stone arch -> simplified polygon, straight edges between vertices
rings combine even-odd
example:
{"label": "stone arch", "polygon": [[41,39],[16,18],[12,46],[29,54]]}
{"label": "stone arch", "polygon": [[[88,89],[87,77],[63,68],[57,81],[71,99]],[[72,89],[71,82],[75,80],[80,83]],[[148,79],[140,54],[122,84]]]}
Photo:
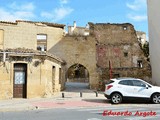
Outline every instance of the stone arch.
{"label": "stone arch", "polygon": [[78,63],[72,65],[68,68],[66,76],[67,80],[67,82],[76,82],[89,83],[89,72],[87,68],[83,65]]}

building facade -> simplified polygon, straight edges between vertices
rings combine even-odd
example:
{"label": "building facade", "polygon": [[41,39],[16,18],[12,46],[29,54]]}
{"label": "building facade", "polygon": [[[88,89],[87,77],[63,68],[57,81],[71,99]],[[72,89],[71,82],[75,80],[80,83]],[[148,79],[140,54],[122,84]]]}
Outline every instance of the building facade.
{"label": "building facade", "polygon": [[133,25],[128,23],[120,24],[113,24],[107,23],[109,24],[100,23],[94,24],[90,23],[90,35],[94,37],[96,41],[96,53],[97,63],[96,63],[99,75],[100,75],[100,84],[101,84],[106,80],[117,77],[132,77],[141,78],[147,81],[150,81],[151,73],[150,69],[149,64],[141,49],[139,42],[137,39],[137,35]]}
{"label": "building facade", "polygon": [[136,31],[138,41],[141,43],[142,47],[143,47],[146,42],[147,42],[146,33],[141,31]]}
{"label": "building facade", "polygon": [[159,33],[160,29],[159,24],[160,26],[159,20],[160,22],[160,14],[158,12],[160,8],[160,1],[158,0],[149,0],[147,1],[148,9],[148,18],[149,34],[149,42],[150,54],[150,58],[152,69],[152,80],[155,84],[160,85],[160,78],[159,74],[160,66],[159,62],[160,58],[160,49],[159,45],[160,41],[160,35]]}
{"label": "building facade", "polygon": [[[104,89],[104,82],[112,77],[135,77],[142,78],[146,80],[150,80],[151,74],[149,64],[146,59],[140,47],[139,42],[137,39],[137,35],[133,25],[127,23],[123,24],[111,24],[99,23],[93,24],[95,23],[89,23],[89,35],[74,33],[70,34],[70,30],[68,33],[58,44],[50,49],[50,52],[53,53],[66,61],[67,65],[66,66],[67,71],[69,71],[66,76],[69,81],[79,81],[84,82],[84,79],[79,78],[85,78],[89,84],[90,88],[95,89]],[[80,74],[81,73],[77,66],[82,66],[87,69],[87,74],[85,75],[78,74],[78,70]],[[74,24],[76,31],[79,31],[79,27]]]}
{"label": "building facade", "polygon": [[68,26],[68,35],[72,35],[83,36],[88,36],[89,34],[89,24],[88,24],[84,27],[80,27],[76,25],[76,21],[74,21],[73,26]]}
{"label": "building facade", "polygon": [[148,63],[141,50],[137,38],[136,32],[132,24],[126,23],[122,24],[92,23],[88,23],[89,27],[77,27],[75,22],[70,28],[68,34],[65,34],[64,29],[65,25],[52,23],[27,21],[5,22],[0,21],[0,86],[0,90],[2,93],[0,96],[1,99],[14,98],[22,98],[45,97],[54,95],[54,93],[59,91],[65,89],[65,82],[83,82],[88,83],[90,89],[99,90],[103,90],[105,82],[114,77],[136,77],[146,79],[144,80],[149,80],[151,76],[150,68],[148,67]]}
{"label": "building facade", "polygon": [[64,84],[63,67],[65,62],[61,59],[48,52],[48,50],[58,42],[63,36],[64,29],[64,25],[41,22],[22,21],[10,22],[5,22],[1,21],[0,24],[0,87],[1,94],[0,95],[0,99],[19,98],[47,97],[52,95],[56,92],[58,92],[62,89],[64,89]]}

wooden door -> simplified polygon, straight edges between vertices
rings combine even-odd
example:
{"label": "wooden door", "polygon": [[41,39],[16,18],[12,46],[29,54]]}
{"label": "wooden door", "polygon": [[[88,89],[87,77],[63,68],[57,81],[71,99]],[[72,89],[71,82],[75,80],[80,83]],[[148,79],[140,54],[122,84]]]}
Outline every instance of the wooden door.
{"label": "wooden door", "polygon": [[27,72],[27,65],[25,64],[14,64],[14,75],[13,90],[13,97],[16,98],[26,98],[26,94],[27,90],[26,91],[27,80],[27,76],[26,78],[27,74],[26,76]]}

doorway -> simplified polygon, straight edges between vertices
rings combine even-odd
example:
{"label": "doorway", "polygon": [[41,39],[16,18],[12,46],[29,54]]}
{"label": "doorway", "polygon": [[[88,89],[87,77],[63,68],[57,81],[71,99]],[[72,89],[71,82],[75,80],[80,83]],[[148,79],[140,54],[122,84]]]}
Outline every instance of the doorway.
{"label": "doorway", "polygon": [[27,89],[27,64],[17,63],[15,64],[14,65],[14,74],[13,89],[13,98],[26,98],[27,96],[26,97]]}

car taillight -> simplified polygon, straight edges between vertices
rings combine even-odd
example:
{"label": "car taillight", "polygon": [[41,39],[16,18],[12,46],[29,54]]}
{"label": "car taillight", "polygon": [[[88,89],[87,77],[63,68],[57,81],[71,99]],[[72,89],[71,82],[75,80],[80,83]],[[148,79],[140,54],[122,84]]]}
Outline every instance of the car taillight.
{"label": "car taillight", "polygon": [[108,85],[106,88],[107,91],[109,89],[114,86],[112,85]]}

